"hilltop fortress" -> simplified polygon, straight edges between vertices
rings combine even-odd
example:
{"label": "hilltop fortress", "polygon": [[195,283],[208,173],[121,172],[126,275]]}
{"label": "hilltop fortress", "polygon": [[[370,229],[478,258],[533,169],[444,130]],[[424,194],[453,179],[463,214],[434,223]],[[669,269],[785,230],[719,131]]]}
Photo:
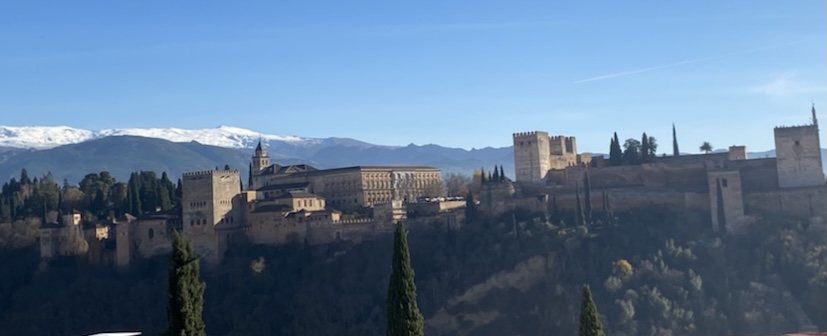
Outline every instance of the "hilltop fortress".
{"label": "hilltop fortress", "polygon": [[[219,170],[183,173],[181,210],[150,213],[135,217],[129,215],[90,227],[81,228],[81,213],[73,212],[62,217],[62,224],[48,223],[40,227],[40,248],[43,259],[67,253],[87,243],[89,259],[126,266],[131,260],[169,253],[173,232],[181,232],[208,264],[220,263],[225,251],[234,243],[277,245],[294,242],[316,245],[344,241],[357,243],[393,232],[393,221],[406,220],[412,228],[432,224],[452,228],[464,224],[466,199],[442,196],[441,172],[434,167],[411,166],[361,166],[331,169],[317,169],[309,165],[272,165],[266,151],[260,142],[251,157],[249,181],[244,189],[238,170]],[[588,194],[596,208],[611,203],[612,210],[623,210],[658,205],[709,213],[710,230],[727,234],[743,232],[758,215],[783,215],[822,220],[827,214],[827,188],[822,166],[818,125],[813,107],[811,125],[774,128],[776,158],[748,158],[745,146],[730,146],[727,152],[695,155],[652,156],[641,162],[622,163],[577,152],[576,138],[572,136],[553,136],[541,131],[512,134],[516,181],[506,178],[501,169],[486,181],[484,173],[475,204],[478,215],[495,216],[519,209],[545,214],[546,219],[559,210],[575,210],[579,201]],[[588,188],[602,193],[587,193],[583,191]]]}
{"label": "hilltop fortress", "polygon": [[[453,228],[464,221],[464,200],[440,198],[442,182],[440,170],[432,167],[412,166],[362,166],[321,170],[308,165],[283,166],[269,163],[267,151],[259,143],[252,158],[250,179],[247,188],[243,190],[239,171],[226,169],[184,173],[182,179],[182,198],[180,211],[155,212],[136,217],[127,214],[123,218],[82,230],[80,212],[64,216],[62,224],[47,224],[40,227],[41,257],[46,258],[64,254],[80,241],[87,241],[90,259],[105,259],[124,267],[137,257],[144,258],[168,253],[171,248],[172,235],[177,231],[192,242],[193,248],[209,264],[219,263],[229,246],[235,243],[278,245],[291,242],[315,245],[341,241],[357,242],[394,231],[394,221],[405,220],[412,226],[435,223]],[[409,213],[416,214],[415,218],[408,218]]]}
{"label": "hilltop fortress", "polygon": [[[605,190],[611,199],[613,209],[626,209],[657,204],[709,212],[713,230],[734,233],[744,229],[754,216],[766,214],[783,214],[809,218],[825,216],[827,200],[815,107],[812,108],[812,124],[792,127],[775,127],[774,132],[776,158],[748,158],[745,146],[730,146],[728,152],[694,155],[679,155],[656,157],[639,164],[612,165],[602,157],[592,157],[587,154],[577,154],[576,137],[550,136],[545,132],[538,131],[513,134],[513,146],[516,174],[516,181],[504,183],[488,183],[481,196],[481,204],[484,211],[493,216],[516,208],[547,212],[552,206],[574,210],[577,194],[576,189],[583,188],[587,174],[592,189]],[[591,203],[599,204],[603,201],[594,195]]]}

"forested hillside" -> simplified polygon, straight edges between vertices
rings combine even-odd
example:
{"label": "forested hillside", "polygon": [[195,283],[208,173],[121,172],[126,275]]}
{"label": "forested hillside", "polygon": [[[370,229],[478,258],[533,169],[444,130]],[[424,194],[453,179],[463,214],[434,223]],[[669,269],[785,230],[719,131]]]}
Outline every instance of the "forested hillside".
{"label": "forested hillside", "polygon": [[[720,237],[709,232],[707,216],[655,208],[617,214],[617,222],[601,226],[561,228],[552,223],[573,222],[573,214],[560,214],[548,221],[520,211],[496,219],[475,220],[456,232],[437,228],[410,228],[409,242],[417,283],[419,307],[427,320],[427,335],[575,335],[580,285],[589,284],[609,335],[699,335],[758,334],[796,330],[809,319],[824,329],[825,253],[824,227],[789,218],[761,220],[746,237]],[[385,296],[390,269],[391,236],[359,245],[306,246],[301,244],[281,247],[248,246],[232,248],[221,267],[201,274],[207,284],[204,317],[209,335],[378,335],[383,333]],[[142,330],[148,335],[158,334],[166,326],[165,301],[166,257],[138,261],[129,269],[119,270],[69,257],[39,264],[33,232],[24,225],[3,225],[1,262],[5,270],[0,280],[0,330],[9,335],[74,335],[107,330]]]}

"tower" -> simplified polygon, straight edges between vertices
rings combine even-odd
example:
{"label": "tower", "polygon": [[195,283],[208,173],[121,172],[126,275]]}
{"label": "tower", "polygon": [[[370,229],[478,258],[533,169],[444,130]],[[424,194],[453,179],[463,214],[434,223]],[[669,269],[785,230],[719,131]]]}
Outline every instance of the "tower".
{"label": "tower", "polygon": [[791,127],[775,127],[774,132],[778,181],[780,188],[790,188],[816,186],[823,186],[825,182],[821,158],[821,150],[818,127],[813,106],[812,111],[813,116],[812,124],[808,125]]}
{"label": "tower", "polygon": [[540,131],[531,131],[533,132],[513,133],[513,147],[515,166],[516,181],[521,182],[544,182],[547,174],[551,168],[550,155],[551,151],[548,133]]}
{"label": "tower", "polygon": [[208,171],[184,173],[182,184],[182,231],[184,238],[191,241],[194,249],[203,259],[210,263],[214,263],[220,260],[226,248],[226,241],[241,225],[239,197],[241,192],[240,183],[240,176],[238,170],[213,170]]}
{"label": "tower", "polygon": [[254,154],[252,158],[252,166],[253,174],[258,175],[262,170],[266,168],[270,165],[269,160],[269,156],[263,146],[261,140],[260,140],[255,150]]}

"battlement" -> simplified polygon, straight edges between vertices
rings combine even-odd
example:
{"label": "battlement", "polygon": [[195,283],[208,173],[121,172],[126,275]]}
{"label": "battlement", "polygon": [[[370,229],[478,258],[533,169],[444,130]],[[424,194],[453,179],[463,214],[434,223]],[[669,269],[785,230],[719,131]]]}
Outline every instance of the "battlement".
{"label": "battlement", "polygon": [[798,125],[786,126],[788,125],[775,126],[774,129],[775,132],[792,131],[798,131],[806,129],[815,128],[817,129],[817,125],[809,124],[805,125]]}
{"label": "battlement", "polygon": [[343,225],[364,224],[370,224],[375,222],[376,221],[372,218],[362,218],[358,219],[353,219],[334,221],[333,224],[336,225]]}
{"label": "battlement", "polygon": [[550,139],[552,141],[570,141],[576,137],[572,136],[556,135],[558,136],[551,136]]}
{"label": "battlement", "polygon": [[539,131],[530,131],[528,132],[521,132],[513,133],[513,135],[512,135],[514,139],[529,138],[533,138],[539,135],[540,136],[547,136],[547,132]]}
{"label": "battlement", "polygon": [[186,172],[182,174],[185,179],[189,178],[193,178],[223,174],[239,174],[239,170],[226,170],[223,169],[219,170],[198,171],[194,172]]}

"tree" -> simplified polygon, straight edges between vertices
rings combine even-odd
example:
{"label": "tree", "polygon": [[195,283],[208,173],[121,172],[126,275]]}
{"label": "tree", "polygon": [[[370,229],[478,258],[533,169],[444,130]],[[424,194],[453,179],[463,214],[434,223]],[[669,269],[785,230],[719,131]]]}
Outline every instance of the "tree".
{"label": "tree", "polygon": [[590,289],[588,285],[583,285],[581,292],[581,304],[579,320],[578,336],[605,336],[601,323],[598,317],[598,313],[594,302],[592,296]]}
{"label": "tree", "polygon": [[575,221],[575,225],[581,225],[586,226],[586,220],[581,200],[580,193],[579,184],[577,183],[575,184],[576,198],[576,204]]}
{"label": "tree", "polygon": [[453,173],[448,173],[444,179],[447,191],[447,196],[457,196],[464,195],[470,191],[469,187],[472,180],[469,176],[461,174]]}
{"label": "tree", "polygon": [[718,230],[722,232],[726,232],[726,228],[727,224],[726,221],[726,217],[724,207],[725,205],[723,196],[721,179],[717,177],[716,194],[716,214],[718,222]]}
{"label": "tree", "polygon": [[183,240],[179,233],[174,233],[173,248],[170,256],[168,274],[168,304],[167,308],[168,318],[168,327],[165,336],[205,336],[205,325],[202,319],[204,284],[199,278],[199,259],[195,254],[189,242]]}
{"label": "tree", "polygon": [[499,167],[496,165],[495,164],[493,175],[493,180],[491,181],[497,182],[501,181],[499,173]]}
{"label": "tree", "polygon": [[712,145],[708,142],[703,142],[699,149],[707,154],[709,154],[713,149]]}
{"label": "tree", "polygon": [[500,174],[499,172],[500,181],[506,181],[506,178],[504,174],[503,166],[501,164],[500,167]]}
{"label": "tree", "polygon": [[466,218],[466,222],[473,222],[476,218],[476,204],[474,200],[473,195],[471,191],[467,191],[467,193],[465,197],[466,204],[465,211]]}
{"label": "tree", "polygon": [[653,158],[657,156],[657,152],[658,146],[657,139],[653,136],[648,136],[647,140],[648,140],[649,157]]}
{"label": "tree", "polygon": [[630,138],[626,140],[623,146],[624,150],[622,156],[622,163],[627,165],[631,165],[639,163],[640,159],[641,148],[641,144],[638,140]]}
{"label": "tree", "polygon": [[644,132],[641,139],[640,158],[640,162],[647,162],[651,151],[648,139],[648,137],[645,132]]}
{"label": "tree", "polygon": [[680,156],[679,148],[677,139],[676,132],[675,124],[673,123],[672,127],[673,147],[673,155],[676,156]]}
{"label": "tree", "polygon": [[585,221],[588,223],[592,223],[592,209],[591,186],[588,171],[586,171],[584,175],[584,189]]}
{"label": "tree", "polygon": [[392,268],[386,301],[386,336],[405,336],[424,335],[424,319],[418,308],[416,300],[416,289],[414,281],[414,273],[411,264],[404,225],[402,222],[397,222],[394,240],[394,248],[392,258]]}
{"label": "tree", "polygon": [[252,163],[249,164],[248,177],[247,186],[248,190],[252,190],[253,188],[253,172]]}
{"label": "tree", "polygon": [[609,160],[610,165],[615,166],[619,166],[623,164],[623,152],[620,146],[618,138],[616,131],[611,141],[609,155],[610,155]]}

